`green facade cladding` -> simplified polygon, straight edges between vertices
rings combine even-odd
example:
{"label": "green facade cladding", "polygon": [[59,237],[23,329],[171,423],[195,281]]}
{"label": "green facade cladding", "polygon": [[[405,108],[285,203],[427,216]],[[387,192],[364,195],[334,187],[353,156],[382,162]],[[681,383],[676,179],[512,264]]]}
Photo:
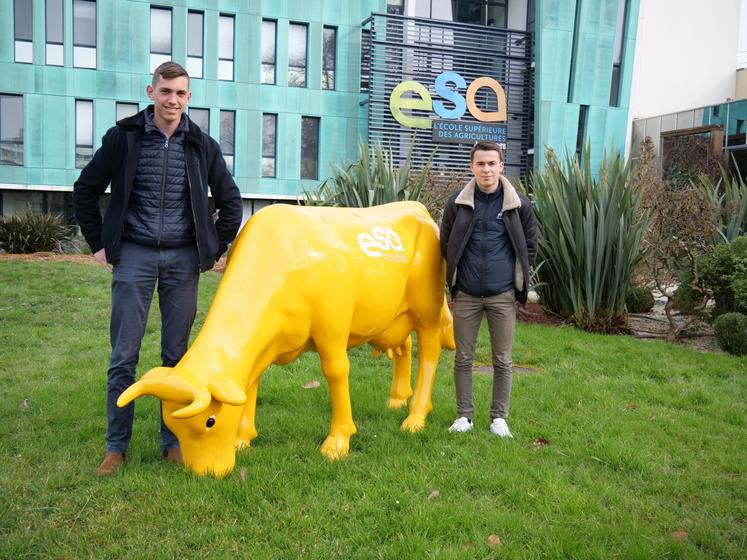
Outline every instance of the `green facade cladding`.
{"label": "green facade cladding", "polygon": [[[641,0],[537,0],[536,44],[535,145],[534,167],[538,168],[544,165],[547,147],[561,155],[567,150],[571,155],[576,151],[579,141],[592,144],[592,169],[597,169],[605,151],[614,148],[621,152],[625,149],[639,4]],[[611,106],[610,93],[612,88],[616,38],[620,30],[618,24],[618,9],[623,1],[625,9],[621,41],[619,92],[616,106]]]}
{"label": "green facade cladding", "polygon": [[[294,196],[318,185],[318,181],[300,181],[300,134],[302,116],[320,117],[318,168],[321,181],[332,163],[355,158],[358,137],[366,134],[366,111],[360,91],[360,23],[373,12],[386,10],[386,0],[167,0],[152,3],[138,0],[100,0],[96,3],[97,69],[73,68],[73,0],[64,0],[64,67],[45,65],[45,1],[33,0],[33,64],[14,63],[13,1],[3,0],[0,10],[0,94],[23,94],[24,116],[24,166],[0,165],[0,186],[70,188],[81,170],[75,168],[75,99],[93,100],[94,149],[98,148],[102,136],[115,122],[115,102],[134,102],[142,108],[150,104],[144,88],[150,81],[150,7],[172,8],[172,58],[185,66],[187,55],[187,16],[189,9],[204,12],[204,79],[191,79],[192,100],[189,107],[210,108],[210,133],[218,140],[220,110],[235,110],[235,179],[244,196],[275,198]],[[307,87],[288,87],[288,26],[292,21],[308,24]],[[218,21],[220,14],[232,14],[235,19],[234,81],[218,80]],[[260,84],[262,19],[276,20],[276,85]],[[277,114],[276,178],[261,177],[262,113]],[[337,52],[334,90],[321,89],[323,25],[337,28]]]}
{"label": "green facade cladding", "polygon": [[[362,23],[374,13],[386,13],[388,0],[164,0],[152,3],[142,0],[97,0],[96,5],[96,69],[74,68],[74,0],[63,0],[64,66],[46,65],[45,0],[32,0],[33,63],[15,62],[14,0],[0,2],[0,95],[23,96],[23,165],[0,164],[0,214],[4,192],[36,191],[70,191],[80,171],[76,166],[76,100],[93,100],[93,149],[98,148],[102,136],[116,121],[116,103],[136,103],[142,110],[149,102],[144,88],[150,82],[151,8],[169,8],[172,16],[171,58],[185,65],[187,61],[189,11],[203,13],[203,78],[192,78],[190,107],[209,109],[209,134],[220,139],[220,112],[226,110],[235,112],[234,175],[244,197],[249,200],[290,200],[319,185],[330,173],[330,165],[356,160],[358,137],[367,138],[368,94],[361,92]],[[528,18],[535,34],[533,115],[534,168],[544,165],[546,148],[574,153],[579,142],[591,142],[595,169],[605,150],[614,146],[621,151],[625,145],[639,0],[516,0],[520,5],[536,6]],[[307,24],[306,87],[289,87],[289,26],[295,23]],[[318,180],[301,180],[302,154],[301,127],[302,117],[319,117]],[[233,80],[219,80],[219,20],[223,14],[234,18]],[[262,84],[262,20],[276,21],[276,84]],[[277,114],[275,177],[262,177],[262,144],[263,114]],[[323,89],[323,36],[325,26],[336,29],[335,89]],[[611,97],[616,52],[619,52],[619,91],[613,104]],[[626,8],[622,36],[619,25],[621,4]],[[491,60],[486,56],[483,70],[490,76]]]}

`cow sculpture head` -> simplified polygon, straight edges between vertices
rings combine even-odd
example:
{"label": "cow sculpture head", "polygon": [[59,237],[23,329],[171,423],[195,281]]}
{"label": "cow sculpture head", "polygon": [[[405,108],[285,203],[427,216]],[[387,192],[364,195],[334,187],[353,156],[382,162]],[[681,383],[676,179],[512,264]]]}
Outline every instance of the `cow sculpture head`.
{"label": "cow sculpture head", "polygon": [[243,405],[246,401],[246,394],[232,380],[212,374],[205,385],[201,385],[177,368],[160,367],[150,371],[121,394],[117,402],[118,407],[123,407],[139,396],[152,395],[162,400],[164,422],[178,439],[182,451],[184,466],[198,474],[211,474],[219,478],[229,473],[235,465],[235,443]]}

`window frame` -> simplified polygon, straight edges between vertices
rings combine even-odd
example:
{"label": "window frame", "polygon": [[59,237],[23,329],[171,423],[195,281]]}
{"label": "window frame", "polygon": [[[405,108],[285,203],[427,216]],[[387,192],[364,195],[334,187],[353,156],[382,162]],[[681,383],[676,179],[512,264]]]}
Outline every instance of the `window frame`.
{"label": "window frame", "polygon": [[[93,157],[94,139],[94,122],[95,118],[94,109],[94,99],[87,99],[75,98],[75,165],[76,169],[83,169]],[[90,122],[90,133],[91,143],[87,144],[79,143],[79,104],[83,103],[89,104],[91,117]],[[79,154],[79,149],[90,149],[90,154]],[[87,155],[88,157],[84,162]]]}
{"label": "window frame", "polygon": [[[150,21],[149,26],[150,35],[149,36],[149,53],[150,73],[152,74],[159,65],[172,59],[174,44],[173,46],[174,16],[173,11],[171,7],[160,6],[151,4],[149,12]],[[159,39],[158,34],[162,27],[161,25],[154,26],[154,22],[158,23],[154,17],[154,12],[161,12],[168,15],[169,20],[168,51],[154,50],[154,30],[156,33],[156,38]]]}
{"label": "window frame", "polygon": [[[260,60],[260,83],[269,85],[273,85],[277,84],[277,33],[278,29],[277,20],[271,19],[262,19],[261,37]],[[264,61],[263,56],[266,24],[272,24],[273,33],[272,42],[272,62],[271,64]],[[264,68],[270,66],[272,67],[272,81],[264,81]]]}
{"label": "window frame", "polygon": [[[97,69],[97,42],[98,20],[98,12],[96,0],[73,0],[73,67],[80,68]],[[78,42],[76,31],[79,29],[75,21],[79,21],[76,15],[76,7],[93,4],[94,18],[93,43]],[[89,49],[93,51],[93,66],[82,64],[82,59]]]}
{"label": "window frame", "polygon": [[[323,26],[322,35],[322,65],[321,88],[325,90],[336,90],[336,72],[337,54],[338,50],[337,46],[338,38],[337,27],[333,26]],[[327,43],[325,39],[325,35],[327,31],[331,31],[333,34],[333,44],[332,67],[330,68],[326,66],[327,59],[326,50]],[[326,79],[326,73],[331,71],[331,80]],[[331,87],[328,83],[331,81]]]}
{"label": "window frame", "polygon": [[[288,87],[308,88],[308,63],[309,51],[308,47],[309,35],[309,27],[308,23],[300,22],[290,22],[288,28]],[[291,64],[291,28],[304,28],[304,63],[303,67]],[[303,73],[303,81],[302,85],[291,84],[291,73],[292,69],[302,69]]]}
{"label": "window frame", "polygon": [[[219,116],[219,134],[221,153],[226,161],[229,172],[233,175],[235,174],[235,153],[236,131],[236,110],[220,109]],[[232,128],[231,149],[230,154],[226,149],[223,141],[224,137],[223,124],[223,114],[232,114]]]}
{"label": "window frame", "polygon": [[[221,13],[219,15],[218,28],[218,79],[222,81],[235,81],[235,64],[236,42],[236,19],[235,14]],[[221,22],[225,19],[231,21],[231,58],[225,58],[221,56],[222,27]],[[230,78],[221,76],[222,70],[222,63],[230,63],[231,76]]]}
{"label": "window frame", "polygon": [[[204,64],[205,42],[205,16],[204,11],[190,9],[187,13],[187,70],[191,78],[204,78]],[[192,34],[192,28],[190,23],[192,15],[198,15],[200,18],[200,55],[198,56],[190,54],[190,49],[189,38]],[[193,68],[195,67],[190,68],[190,61],[199,61],[199,69]],[[192,63],[197,65],[197,62]]]}
{"label": "window frame", "polygon": [[[261,176],[264,178],[277,178],[277,149],[278,141],[277,137],[278,113],[262,113],[262,142],[261,165]],[[272,118],[274,129],[274,141],[272,147],[272,156],[266,155],[265,149],[267,146],[265,142],[266,118]],[[265,159],[272,159],[272,174],[265,174]]]}
{"label": "window frame", "polygon": [[[45,64],[52,66],[64,66],[64,24],[65,4],[65,0],[45,0]],[[60,8],[60,17],[58,22],[60,30],[61,42],[55,41],[49,39],[50,24],[55,24],[50,16],[50,11],[49,7],[51,2],[57,3]],[[59,64],[55,62],[50,62],[50,54],[57,52],[61,60]]]}
{"label": "window frame", "polygon": [[[14,62],[24,64],[33,64],[33,0],[13,0],[13,27],[14,49]],[[19,19],[23,16],[28,16],[28,30],[24,29],[22,36],[19,36]],[[28,10],[28,13],[21,13],[19,6]],[[25,32],[28,31],[28,36]]]}
{"label": "window frame", "polygon": [[[303,115],[301,118],[301,144],[300,157],[300,180],[318,180],[319,176],[320,137],[321,135],[321,118],[318,116]],[[304,140],[305,122],[316,122],[316,152],[313,160],[304,157],[304,149],[308,142]],[[304,176],[304,161],[314,161],[314,176]]]}
{"label": "window frame", "polygon": [[[200,130],[209,135],[210,133],[210,108],[204,107],[195,107],[189,106],[188,110],[188,114],[189,118],[193,120],[200,128]],[[192,117],[194,111],[205,111],[207,114],[207,127],[202,127],[199,122],[195,121]]]}
{"label": "window frame", "polygon": [[[0,93],[0,166],[24,166],[25,162],[25,108],[24,110],[25,100],[23,94]],[[21,119],[20,140],[10,139],[4,139],[2,136],[2,109],[3,99],[20,100],[21,110]],[[21,149],[11,150],[11,153],[20,153],[20,161],[6,160],[2,159],[2,147],[6,145],[19,146]]]}

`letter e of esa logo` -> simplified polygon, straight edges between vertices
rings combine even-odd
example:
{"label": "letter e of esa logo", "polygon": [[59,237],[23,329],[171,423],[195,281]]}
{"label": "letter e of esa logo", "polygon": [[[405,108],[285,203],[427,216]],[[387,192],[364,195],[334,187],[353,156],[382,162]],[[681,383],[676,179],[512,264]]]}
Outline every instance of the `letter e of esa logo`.
{"label": "letter e of esa logo", "polygon": [[371,229],[371,233],[360,233],[358,236],[358,243],[362,251],[369,257],[381,257],[387,251],[404,252],[404,248],[399,236],[391,229],[376,226]]}

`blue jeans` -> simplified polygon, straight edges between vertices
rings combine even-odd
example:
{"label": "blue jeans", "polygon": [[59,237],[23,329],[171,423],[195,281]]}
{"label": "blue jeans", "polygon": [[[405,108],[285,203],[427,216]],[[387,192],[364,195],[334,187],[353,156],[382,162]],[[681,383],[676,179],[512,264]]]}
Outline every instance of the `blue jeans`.
{"label": "blue jeans", "polygon": [[[162,366],[175,366],[187,350],[190,332],[196,313],[199,261],[196,246],[172,249],[161,249],[123,242],[119,261],[113,271],[110,337],[112,349],[108,373],[107,394],[107,420],[106,445],[109,452],[125,452],[131,439],[134,411],[134,401],[123,408],[117,407],[116,402],[121,393],[135,381],[137,363],[153,295],[157,285],[162,320],[161,339]],[[180,446],[175,436],[165,425],[161,415],[161,449],[166,450]]]}

